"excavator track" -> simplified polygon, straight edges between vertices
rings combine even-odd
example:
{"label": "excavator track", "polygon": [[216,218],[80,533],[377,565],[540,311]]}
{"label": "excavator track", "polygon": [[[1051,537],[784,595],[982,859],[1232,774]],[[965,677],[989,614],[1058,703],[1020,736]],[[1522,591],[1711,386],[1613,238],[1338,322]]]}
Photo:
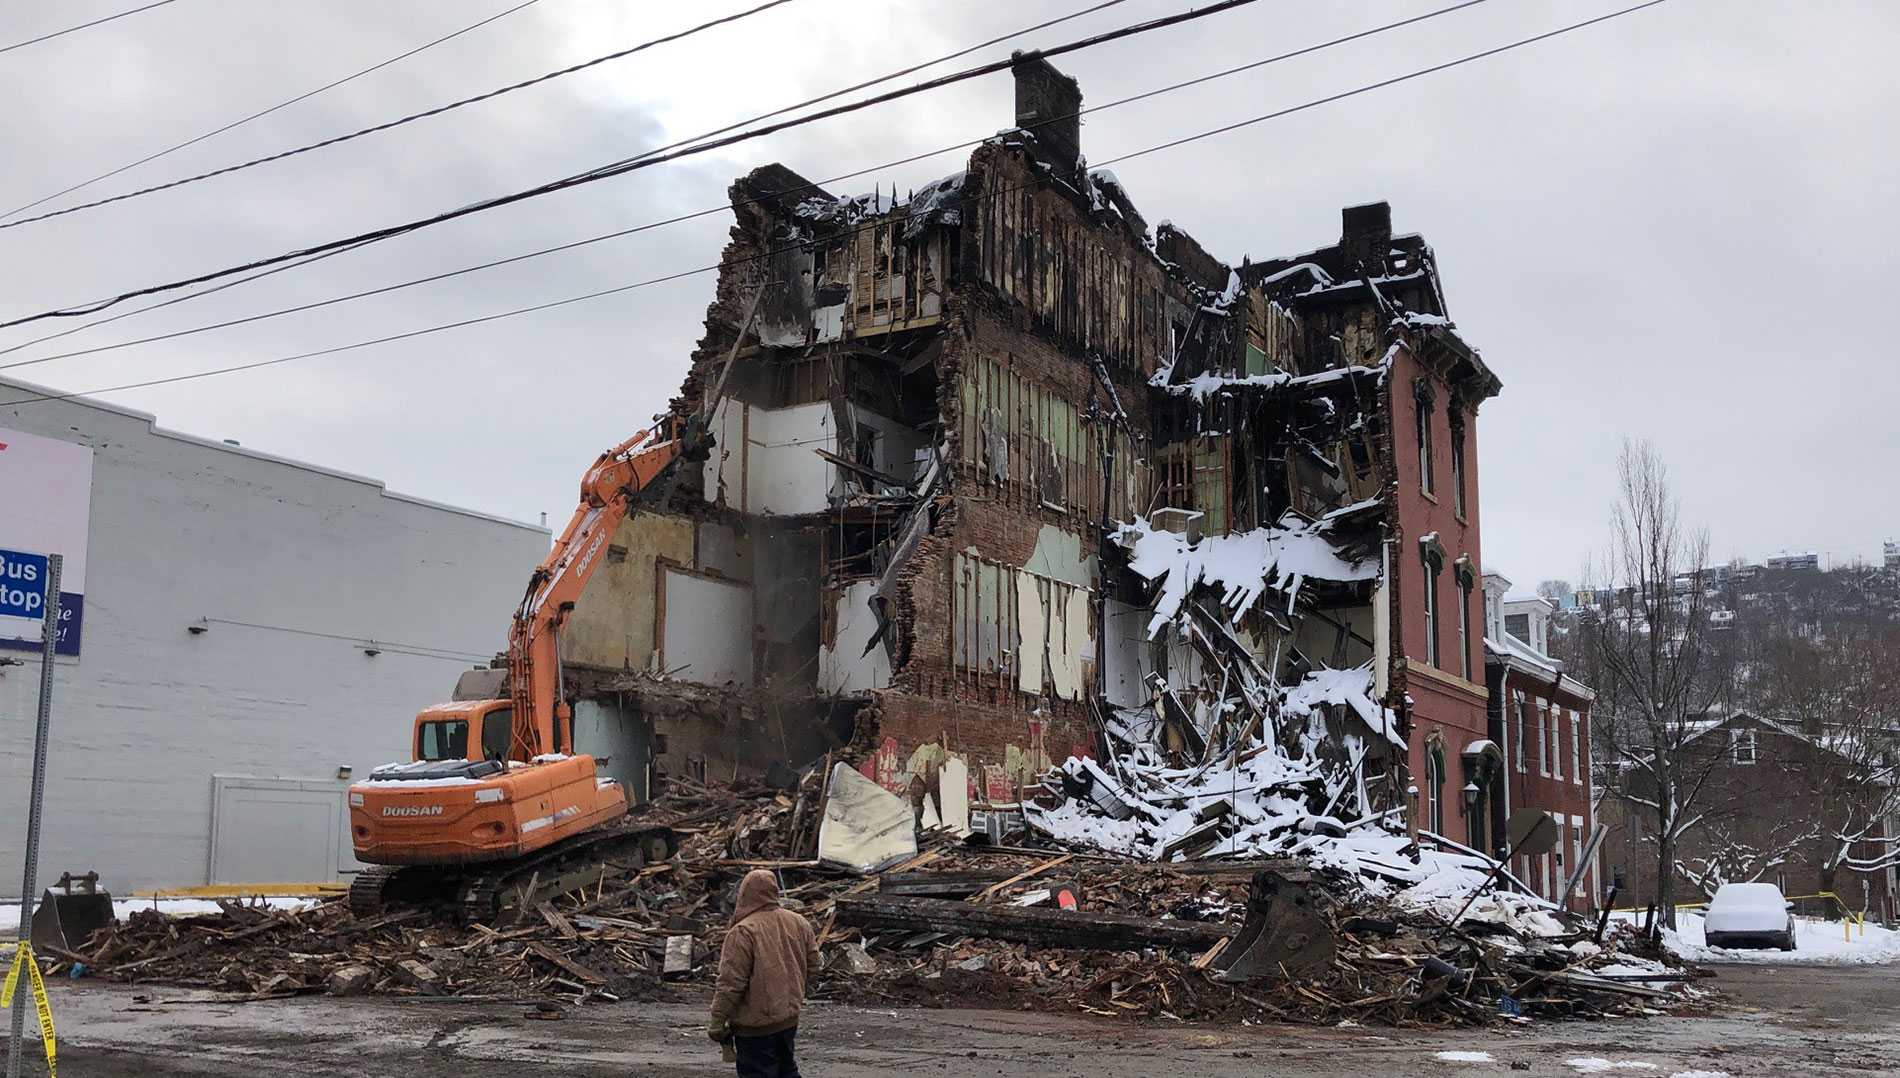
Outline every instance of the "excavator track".
{"label": "excavator track", "polygon": [[372,866],[359,873],[350,888],[349,907],[358,917],[370,917],[406,907],[445,907],[469,922],[491,922],[511,914],[529,910],[560,894],[630,876],[654,861],[669,859],[678,847],[678,835],[668,827],[622,822],[570,837],[524,857],[477,866]]}
{"label": "excavator track", "polygon": [[433,872],[426,867],[379,865],[371,865],[360,871],[352,881],[347,899],[351,913],[360,918],[374,917],[392,908],[415,904],[425,898],[431,886]]}
{"label": "excavator track", "polygon": [[622,823],[571,837],[521,859],[495,864],[463,875],[457,898],[464,919],[484,923],[527,911],[556,896],[636,874],[650,862],[670,858],[678,846],[678,836],[668,827]]}

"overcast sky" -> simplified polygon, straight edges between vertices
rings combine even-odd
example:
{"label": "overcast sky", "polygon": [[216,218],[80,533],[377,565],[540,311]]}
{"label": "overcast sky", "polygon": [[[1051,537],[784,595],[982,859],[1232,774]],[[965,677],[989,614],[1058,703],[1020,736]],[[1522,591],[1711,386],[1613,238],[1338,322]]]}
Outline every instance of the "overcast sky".
{"label": "overcast sky", "polygon": [[[1226,260],[1296,253],[1336,239],[1341,206],[1388,199],[1398,232],[1421,231],[1437,251],[1452,318],[1505,382],[1478,424],[1485,562],[1525,587],[1578,570],[1605,542],[1617,447],[1625,435],[1651,439],[1668,460],[1690,520],[1707,524],[1718,558],[1814,548],[1837,562],[1879,556],[1881,539],[1900,536],[1900,368],[1889,321],[1900,237],[1900,67],[1900,3],[1673,0],[1659,7],[1464,67],[1114,167],[1149,221],[1173,220]],[[1088,6],[1090,0],[796,0],[788,5],[584,73],[343,146],[100,209],[0,232],[0,316],[10,317],[286,250],[566,175]],[[585,304],[264,370],[109,395],[171,427],[384,479],[392,489],[523,519],[565,522],[584,466],[666,406],[699,335],[713,277],[706,273]],[[0,56],[0,98],[14,103],[0,134],[0,213],[396,54],[509,6],[515,0],[181,0],[155,10]],[[114,342],[362,289],[723,204],[730,178],[773,160],[817,180],[995,132],[1013,120],[1005,74],[441,226],[61,340],[57,350]],[[725,213],[556,256],[262,324],[0,372],[76,391],[297,353],[713,264],[731,219]],[[86,190],[92,198],[327,137],[625,47],[756,1],[671,4],[545,0],[421,55]],[[1625,6],[1630,0],[1494,0],[1410,28],[1089,117],[1082,140],[1092,162],[1401,73]],[[1264,0],[1244,9],[1060,59],[1095,104],[1449,4]],[[1133,0],[977,54],[1056,43],[1186,7],[1187,0]],[[14,7],[0,45],[135,5],[132,0],[73,0]],[[917,187],[962,165],[949,154],[837,185],[833,193]],[[48,331],[35,326],[0,332],[2,348]],[[51,343],[0,356],[1,364],[55,351]]]}

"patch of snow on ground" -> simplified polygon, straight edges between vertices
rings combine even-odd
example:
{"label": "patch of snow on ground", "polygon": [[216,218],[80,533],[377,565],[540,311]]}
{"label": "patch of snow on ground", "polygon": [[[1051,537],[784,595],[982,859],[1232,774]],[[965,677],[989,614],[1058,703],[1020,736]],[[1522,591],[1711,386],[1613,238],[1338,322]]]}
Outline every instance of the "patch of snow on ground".
{"label": "patch of snow on ground", "polygon": [[1660,1069],[1656,1064],[1639,1061],[1614,1061],[1600,1057],[1576,1057],[1565,1060],[1566,1064],[1578,1072],[1586,1074],[1607,1073],[1618,1071],[1650,1071]]}
{"label": "patch of snow on ground", "polygon": [[[114,915],[121,921],[128,919],[133,913],[143,910],[156,909],[167,916],[179,917],[202,914],[216,914],[221,912],[217,902],[209,899],[183,898],[128,898],[113,900]],[[304,897],[271,897],[265,898],[233,899],[247,905],[263,905],[271,908],[288,909],[300,909],[313,904],[316,899]],[[0,932],[9,935],[17,933],[20,920],[20,904],[16,902],[0,903]]]}
{"label": "patch of snow on ground", "polygon": [[1451,1050],[1437,1052],[1433,1058],[1443,1062],[1466,1063],[1488,1063],[1495,1062],[1494,1058],[1489,1052],[1469,1050]]}
{"label": "patch of snow on ground", "polygon": [[1844,934],[1843,922],[1796,917],[1796,949],[1790,953],[1774,949],[1739,949],[1708,946],[1705,941],[1703,914],[1683,910],[1678,916],[1678,929],[1663,931],[1666,945],[1683,958],[1694,961],[1754,963],[1867,964],[1900,962],[1900,932],[1871,923],[1853,927]]}

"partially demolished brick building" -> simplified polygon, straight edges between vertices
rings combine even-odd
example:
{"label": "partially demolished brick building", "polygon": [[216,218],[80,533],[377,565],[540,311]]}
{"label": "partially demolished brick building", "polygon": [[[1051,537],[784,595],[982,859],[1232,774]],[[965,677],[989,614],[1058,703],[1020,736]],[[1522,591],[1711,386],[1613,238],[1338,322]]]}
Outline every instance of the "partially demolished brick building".
{"label": "partially demolished brick building", "polygon": [[1151,228],[1112,174],[1087,170],[1079,147],[1081,90],[1044,60],[1017,63],[1016,126],[974,149],[965,169],[912,193],[837,197],[777,164],[759,168],[731,187],[735,222],[703,338],[673,410],[709,417],[713,456],[682,475],[667,505],[627,521],[564,639],[571,678],[583,682],[575,742],[682,775],[800,765],[856,740],[870,778],[961,824],[966,799],[1011,804],[1065,757],[1097,755],[1105,729],[1145,725],[1165,751],[1191,762],[1250,722],[1299,723],[1358,766],[1369,803],[1457,841],[1483,841],[1498,772],[1483,684],[1476,415],[1500,383],[1449,322],[1432,251],[1419,236],[1393,236],[1386,204],[1347,208],[1338,244],[1294,257],[1229,265],[1165,221]]}

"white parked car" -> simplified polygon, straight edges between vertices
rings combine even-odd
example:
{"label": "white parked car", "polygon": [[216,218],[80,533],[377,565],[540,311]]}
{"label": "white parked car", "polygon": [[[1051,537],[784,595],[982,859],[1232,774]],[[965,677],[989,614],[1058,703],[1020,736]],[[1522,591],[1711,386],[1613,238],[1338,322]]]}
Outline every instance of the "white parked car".
{"label": "white parked car", "polygon": [[1777,947],[1785,951],[1795,950],[1795,922],[1791,912],[1792,906],[1775,885],[1767,883],[1733,883],[1720,886],[1709,904],[1705,921],[1705,942],[1712,947]]}

